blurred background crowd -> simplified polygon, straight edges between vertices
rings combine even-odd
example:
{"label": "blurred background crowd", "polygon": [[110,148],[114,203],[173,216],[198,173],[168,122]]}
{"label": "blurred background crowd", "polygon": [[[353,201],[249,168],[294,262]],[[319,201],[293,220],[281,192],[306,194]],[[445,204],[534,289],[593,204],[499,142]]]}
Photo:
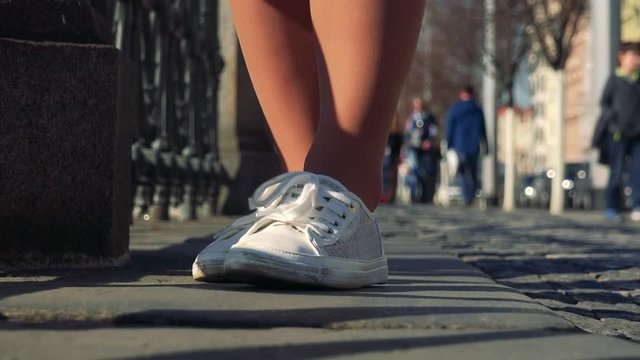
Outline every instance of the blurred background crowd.
{"label": "blurred background crowd", "polygon": [[[485,205],[497,205],[509,210],[518,207],[541,207],[558,213],[566,209],[608,209],[613,206],[607,196],[611,191],[610,164],[599,156],[608,145],[598,148],[593,142],[596,126],[603,115],[603,93],[609,77],[620,75],[620,50],[627,49],[637,55],[640,49],[640,0],[599,1],[595,0],[493,0],[477,1],[455,0],[428,0],[428,7],[417,52],[390,135],[385,162],[385,193],[382,200],[387,202]],[[633,210],[634,179],[632,146],[626,149],[619,182],[617,211]],[[466,120],[456,120],[456,115],[475,107],[481,112],[486,129],[470,128],[458,129]],[[632,104],[628,121],[640,124],[640,108]],[[622,76],[637,88],[637,64],[632,73]],[[627,129],[621,136],[633,139],[639,135]],[[616,131],[610,123],[605,131],[612,138]],[[639,92],[631,95],[634,103],[640,104]],[[461,150],[461,140],[468,144],[466,150]]]}

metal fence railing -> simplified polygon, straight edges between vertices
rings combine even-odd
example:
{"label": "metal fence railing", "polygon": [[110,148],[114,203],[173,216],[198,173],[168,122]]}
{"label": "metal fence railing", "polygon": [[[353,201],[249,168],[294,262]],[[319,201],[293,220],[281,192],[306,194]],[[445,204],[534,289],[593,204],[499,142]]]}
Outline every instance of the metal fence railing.
{"label": "metal fence railing", "polygon": [[201,216],[215,213],[220,184],[224,179],[218,148],[217,114],[218,78],[224,64],[219,53],[218,30],[218,0],[92,0],[92,5],[105,18],[107,25],[112,25],[113,44],[132,60],[136,76],[138,115],[132,140],[133,218],[168,220],[175,217],[192,220]]}

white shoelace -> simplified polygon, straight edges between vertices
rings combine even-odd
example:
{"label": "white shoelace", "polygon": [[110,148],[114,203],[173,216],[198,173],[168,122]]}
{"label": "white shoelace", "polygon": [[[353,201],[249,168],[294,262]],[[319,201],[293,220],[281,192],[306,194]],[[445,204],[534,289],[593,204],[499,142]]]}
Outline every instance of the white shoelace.
{"label": "white shoelace", "polygon": [[355,208],[350,197],[341,192],[332,190],[326,186],[321,185],[320,180],[316,175],[309,173],[293,173],[282,179],[277,178],[262,185],[256,192],[257,196],[252,197],[257,204],[268,203],[268,206],[258,207],[255,214],[253,226],[246,233],[251,234],[261,230],[270,225],[276,223],[285,224],[291,226],[304,234],[307,239],[316,245],[334,243],[338,238],[340,225],[348,220]]}
{"label": "white shoelace", "polygon": [[293,201],[297,196],[296,189],[290,189],[290,191],[286,191],[292,178],[300,175],[302,173],[285,173],[274,178],[264,183],[255,190],[251,198],[249,198],[249,204],[250,210],[257,210],[249,214],[239,218],[229,225],[218,232],[215,236],[214,240],[226,239],[232,236],[238,232],[251,226],[262,216],[263,212],[275,207],[284,202]]}

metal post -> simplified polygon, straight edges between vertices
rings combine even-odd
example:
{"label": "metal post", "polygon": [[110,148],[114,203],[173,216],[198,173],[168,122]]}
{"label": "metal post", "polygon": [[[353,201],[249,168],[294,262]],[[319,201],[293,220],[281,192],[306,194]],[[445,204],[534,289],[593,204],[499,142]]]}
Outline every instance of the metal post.
{"label": "metal post", "polygon": [[621,0],[610,0],[609,23],[609,32],[610,44],[609,58],[610,60],[609,65],[611,72],[615,69],[617,65],[617,51],[622,38],[621,19]]}
{"label": "metal post", "polygon": [[483,106],[485,117],[485,123],[487,132],[488,154],[482,161],[482,187],[483,197],[487,205],[497,205],[497,157],[496,134],[496,80],[493,73],[493,58],[495,54],[496,44],[494,15],[495,17],[495,0],[485,0],[485,61],[486,70],[483,77]]}
{"label": "metal post", "polygon": [[[608,1],[592,1],[590,17],[590,68],[589,72],[590,82],[587,105],[588,115],[583,130],[584,136],[588,137],[592,135],[600,111],[599,103],[602,92],[608,77],[615,69],[617,62],[617,51],[621,37],[621,16],[620,0],[612,0]],[[593,189],[593,202],[596,207],[604,207],[604,192],[608,179],[608,167],[598,164],[597,156],[594,152],[590,158],[591,178]]]}
{"label": "metal post", "polygon": [[504,186],[503,210],[509,212],[515,210],[515,196],[514,192],[515,186],[516,170],[515,161],[516,163],[515,144],[515,116],[513,107],[506,108],[505,118],[504,139],[505,163],[504,167],[505,171]]}
{"label": "metal post", "polygon": [[554,131],[552,144],[553,148],[551,160],[553,168],[551,194],[550,213],[554,215],[559,215],[564,211],[565,203],[565,190],[563,187],[563,182],[565,179],[564,143],[565,145],[565,105],[564,76],[564,70],[556,70],[554,73],[554,80],[557,94],[559,95],[556,105],[555,114],[551,120],[553,125]]}
{"label": "metal post", "polygon": [[219,122],[218,93],[220,81],[220,76],[224,67],[224,62],[220,54],[220,40],[218,36],[219,18],[220,14],[217,2],[213,2],[204,0],[205,22],[205,32],[206,44],[205,59],[207,80],[205,88],[205,105],[206,110],[203,118],[206,124],[208,144],[208,151],[204,158],[203,169],[203,176],[206,187],[202,201],[207,215],[214,215],[218,213],[218,204],[221,183],[226,182],[226,173],[221,163],[219,151]]}

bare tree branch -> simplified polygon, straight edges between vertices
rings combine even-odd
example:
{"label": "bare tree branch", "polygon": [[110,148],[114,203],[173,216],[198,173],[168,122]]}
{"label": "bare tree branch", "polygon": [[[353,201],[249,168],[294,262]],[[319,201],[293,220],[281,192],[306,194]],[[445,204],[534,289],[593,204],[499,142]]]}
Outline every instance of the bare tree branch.
{"label": "bare tree branch", "polygon": [[[528,30],[531,26],[530,9],[526,0],[496,0],[496,10],[494,16],[484,13],[484,1],[452,0],[427,0],[427,11],[423,36],[398,109],[403,115],[408,112],[411,97],[424,95],[432,111],[443,118],[450,104],[456,99],[459,87],[467,83],[479,82],[482,72],[496,78],[501,96],[509,106],[513,106],[515,81],[519,67],[529,54],[534,34]],[[496,47],[493,53],[486,51],[484,40],[484,25],[486,21],[495,25]]]}
{"label": "bare tree branch", "polygon": [[522,2],[527,9],[531,24],[531,30],[534,34],[540,51],[544,56],[550,66],[555,70],[560,70],[564,68],[569,57],[572,51],[573,44],[573,40],[578,32],[581,21],[587,12],[588,4],[587,0],[522,0]]}

